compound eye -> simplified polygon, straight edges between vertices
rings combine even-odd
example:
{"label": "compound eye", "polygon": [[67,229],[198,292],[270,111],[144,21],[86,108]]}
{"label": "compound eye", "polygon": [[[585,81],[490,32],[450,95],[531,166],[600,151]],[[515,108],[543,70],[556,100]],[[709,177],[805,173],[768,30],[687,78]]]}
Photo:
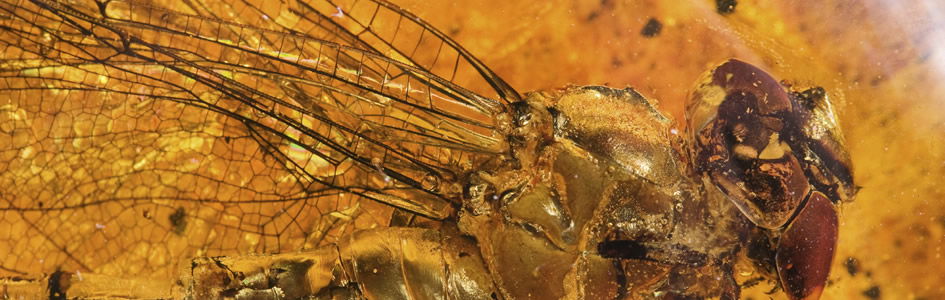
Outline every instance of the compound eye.
{"label": "compound eye", "polygon": [[819,87],[814,87],[801,92],[792,93],[794,101],[794,107],[801,129],[801,138],[805,140],[804,157],[810,180],[817,190],[823,192],[835,203],[852,201],[857,190],[852,175],[852,166],[837,119],[838,119],[825,90]]}
{"label": "compound eye", "polygon": [[694,160],[697,170],[709,179],[754,223],[762,228],[775,229],[784,226],[797,209],[811,188],[801,164],[796,157],[794,147],[797,128],[792,102],[783,87],[767,73],[749,64],[736,60],[730,60],[705,75],[693,93],[688,109],[690,131],[694,136]]}
{"label": "compound eye", "polygon": [[838,217],[832,202],[822,193],[815,191],[811,195],[806,205],[801,210],[790,225],[786,228],[780,238],[775,257],[778,272],[783,287],[791,299],[818,299],[826,284],[837,243],[838,229]]}

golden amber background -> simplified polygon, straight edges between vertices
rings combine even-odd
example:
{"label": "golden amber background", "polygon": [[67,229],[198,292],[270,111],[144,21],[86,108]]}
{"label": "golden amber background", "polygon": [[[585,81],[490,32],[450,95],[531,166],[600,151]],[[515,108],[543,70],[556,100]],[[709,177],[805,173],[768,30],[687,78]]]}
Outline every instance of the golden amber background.
{"label": "golden amber background", "polygon": [[[759,1],[739,0],[733,14],[721,15],[716,12],[715,1],[623,1],[613,0],[514,2],[495,0],[455,2],[395,1],[449,34],[521,92],[575,85],[604,84],[614,87],[631,86],[652,99],[658,100],[662,109],[682,121],[685,97],[699,74],[733,56],[762,66],[778,77],[802,85],[820,85],[826,87],[837,107],[853,161],[857,183],[862,187],[855,202],[842,206],[839,247],[824,299],[945,299],[945,263],[942,256],[945,241],[945,95],[945,3],[934,0],[886,1]],[[651,16],[663,24],[660,35],[646,39],[640,32]],[[766,299],[768,294],[745,296]]]}

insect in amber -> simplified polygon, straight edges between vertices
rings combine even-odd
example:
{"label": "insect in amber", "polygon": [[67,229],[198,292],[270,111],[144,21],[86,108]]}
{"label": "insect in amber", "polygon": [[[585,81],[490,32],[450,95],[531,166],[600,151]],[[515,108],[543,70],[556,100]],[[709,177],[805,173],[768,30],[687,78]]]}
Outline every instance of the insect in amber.
{"label": "insect in amber", "polygon": [[0,222],[12,228],[1,249],[17,259],[1,262],[8,295],[88,297],[281,299],[320,298],[602,299],[607,298],[738,297],[740,284],[732,275],[740,263],[769,269],[792,298],[817,298],[825,282],[836,241],[835,204],[853,197],[850,165],[826,95],[818,89],[790,93],[761,70],[734,59],[710,72],[694,91],[688,136],[637,91],[589,85],[521,95],[459,45],[415,16],[386,2],[188,3],[179,6],[135,1],[60,2],[39,0],[0,4],[0,42],[4,47],[0,91],[8,100],[0,126],[7,140],[0,150],[6,170],[0,177],[7,198],[0,206]]}

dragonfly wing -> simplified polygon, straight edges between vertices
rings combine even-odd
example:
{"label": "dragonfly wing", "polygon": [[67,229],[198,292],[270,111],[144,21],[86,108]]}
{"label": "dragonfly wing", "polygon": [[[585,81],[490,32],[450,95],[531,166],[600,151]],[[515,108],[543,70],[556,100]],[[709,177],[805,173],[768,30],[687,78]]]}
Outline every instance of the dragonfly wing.
{"label": "dragonfly wing", "polygon": [[468,171],[501,157],[507,148],[499,119],[505,106],[454,85],[407,60],[296,33],[221,20],[135,2],[107,1],[91,7],[70,5],[53,0],[0,4],[0,45],[5,49],[0,64],[0,95],[9,102],[0,105],[0,166],[4,171],[0,176],[0,222],[16,233],[0,236],[0,252],[15,259],[0,262],[0,272],[22,274],[53,271],[59,267],[110,274],[169,272],[180,261],[198,255],[288,251],[327,243],[355,229],[386,225],[393,207],[434,219],[446,218],[459,198],[461,181]]}
{"label": "dragonfly wing", "polygon": [[239,16],[243,24],[282,31],[288,31],[305,36],[328,41],[391,57],[456,84],[492,98],[514,102],[522,99],[518,92],[459,44],[437,29],[411,13],[386,1],[380,0],[332,0],[312,1],[285,0],[275,1],[244,0],[240,1],[222,1],[209,4],[201,2],[188,2],[189,7],[197,14],[217,18],[228,19],[232,16]]}

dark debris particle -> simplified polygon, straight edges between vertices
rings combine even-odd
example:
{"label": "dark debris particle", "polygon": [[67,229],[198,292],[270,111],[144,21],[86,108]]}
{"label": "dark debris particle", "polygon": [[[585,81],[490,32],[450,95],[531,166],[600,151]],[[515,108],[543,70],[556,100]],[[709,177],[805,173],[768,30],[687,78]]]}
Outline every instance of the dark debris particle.
{"label": "dark debris particle", "polygon": [[644,259],[646,259],[648,250],[646,246],[637,242],[628,240],[617,240],[613,241],[606,241],[598,244],[598,252],[602,256],[608,258]]}
{"label": "dark debris particle", "polygon": [[750,279],[743,282],[741,286],[745,288],[749,288],[757,285],[766,279],[763,277],[755,277]]}
{"label": "dark debris particle", "polygon": [[599,7],[587,15],[586,20],[587,22],[591,22],[600,17],[602,13],[608,11],[612,11],[614,7],[614,0],[600,0]]}
{"label": "dark debris particle", "polygon": [[859,262],[856,258],[852,257],[848,257],[845,261],[844,266],[845,266],[848,273],[852,276],[856,276],[859,272],[860,267]]}
{"label": "dark debris particle", "polygon": [[717,12],[722,15],[730,14],[734,12],[737,5],[737,0],[716,0]]}
{"label": "dark debris particle", "polygon": [[51,274],[48,278],[47,292],[50,300],[63,300],[67,299],[66,291],[70,285],[69,280],[69,274],[60,270],[58,270]]}
{"label": "dark debris particle", "polygon": [[646,21],[646,25],[643,25],[643,30],[640,31],[640,34],[647,38],[654,37],[660,35],[660,31],[663,31],[663,23],[659,23],[661,22],[655,18],[650,18],[650,20]]}
{"label": "dark debris particle", "polygon": [[175,233],[179,235],[183,234],[187,226],[186,215],[185,211],[183,207],[178,207],[168,218],[172,226]]}
{"label": "dark debris particle", "polygon": [[662,23],[655,18],[650,18],[641,31],[641,35],[648,38],[654,37],[660,34],[662,27]]}
{"label": "dark debris particle", "polygon": [[880,299],[881,294],[880,287],[875,285],[863,291],[863,295],[870,299]]}

